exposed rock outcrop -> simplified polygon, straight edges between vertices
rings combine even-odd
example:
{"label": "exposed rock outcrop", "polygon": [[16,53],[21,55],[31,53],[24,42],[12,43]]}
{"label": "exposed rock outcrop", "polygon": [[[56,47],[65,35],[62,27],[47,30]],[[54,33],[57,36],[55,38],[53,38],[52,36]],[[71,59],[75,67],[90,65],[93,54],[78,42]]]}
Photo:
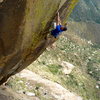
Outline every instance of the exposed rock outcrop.
{"label": "exposed rock outcrop", "polygon": [[10,89],[4,86],[1,86],[0,89],[0,100],[41,100],[36,97],[30,97],[23,94],[18,94],[13,91]]}
{"label": "exposed rock outcrop", "polygon": [[37,84],[39,84],[37,88],[38,88],[38,92],[40,92],[37,94],[42,94],[42,98],[43,97],[47,100],[49,100],[50,97],[50,100],[82,100],[82,97],[79,96],[74,93],[73,93],[68,90],[67,90],[59,84],[43,78],[40,76],[28,70],[24,70],[22,71],[18,74],[17,75],[18,77],[25,78],[27,81],[28,79],[29,84],[33,86]]}
{"label": "exposed rock outcrop", "polygon": [[63,21],[67,18],[78,0],[53,0],[54,1],[50,0],[0,0],[0,84],[1,84],[7,80],[10,76],[19,72],[22,70],[35,60],[36,60],[41,53],[45,50],[46,46],[46,40],[44,39],[45,37],[48,33],[45,33],[45,31],[48,31],[57,11],[59,8],[60,5],[61,9],[58,11],[60,11],[61,17]]}
{"label": "exposed rock outcrop", "polygon": [[65,74],[70,74],[74,68],[75,66],[68,62],[64,61],[63,62],[62,60],[61,65],[63,68],[62,72]]}

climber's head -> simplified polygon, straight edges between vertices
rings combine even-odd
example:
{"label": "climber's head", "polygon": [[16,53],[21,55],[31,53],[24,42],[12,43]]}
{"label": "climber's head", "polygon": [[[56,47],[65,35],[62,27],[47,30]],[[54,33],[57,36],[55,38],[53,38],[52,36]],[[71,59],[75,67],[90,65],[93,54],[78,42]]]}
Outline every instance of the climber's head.
{"label": "climber's head", "polygon": [[61,28],[60,28],[62,31],[66,31],[67,29],[67,27],[65,26],[61,26]]}

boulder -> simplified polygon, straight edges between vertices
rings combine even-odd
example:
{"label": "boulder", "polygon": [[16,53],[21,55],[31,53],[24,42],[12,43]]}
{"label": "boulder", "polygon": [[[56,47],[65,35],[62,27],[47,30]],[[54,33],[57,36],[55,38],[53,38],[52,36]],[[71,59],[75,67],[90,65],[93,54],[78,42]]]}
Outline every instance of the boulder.
{"label": "boulder", "polygon": [[68,62],[64,61],[62,61],[61,64],[62,68],[63,66],[62,72],[65,74],[70,74],[74,68],[75,66],[72,64]]}

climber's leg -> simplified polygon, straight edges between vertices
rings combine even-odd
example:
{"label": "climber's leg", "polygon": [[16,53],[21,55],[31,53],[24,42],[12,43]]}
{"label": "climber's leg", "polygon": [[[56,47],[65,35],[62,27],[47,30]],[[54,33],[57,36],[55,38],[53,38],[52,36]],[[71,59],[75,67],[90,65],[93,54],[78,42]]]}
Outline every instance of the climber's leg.
{"label": "climber's leg", "polygon": [[58,40],[59,37],[55,38],[53,35],[49,34],[46,40],[46,47],[50,47],[53,48],[54,47],[53,43]]}

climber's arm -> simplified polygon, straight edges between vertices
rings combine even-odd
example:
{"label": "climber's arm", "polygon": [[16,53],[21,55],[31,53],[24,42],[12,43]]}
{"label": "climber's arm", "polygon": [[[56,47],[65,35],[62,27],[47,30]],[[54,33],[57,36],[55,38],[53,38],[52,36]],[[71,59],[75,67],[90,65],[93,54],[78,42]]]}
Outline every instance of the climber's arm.
{"label": "climber's arm", "polygon": [[59,14],[59,13],[58,11],[56,18],[56,23],[57,25],[61,25],[61,20]]}

